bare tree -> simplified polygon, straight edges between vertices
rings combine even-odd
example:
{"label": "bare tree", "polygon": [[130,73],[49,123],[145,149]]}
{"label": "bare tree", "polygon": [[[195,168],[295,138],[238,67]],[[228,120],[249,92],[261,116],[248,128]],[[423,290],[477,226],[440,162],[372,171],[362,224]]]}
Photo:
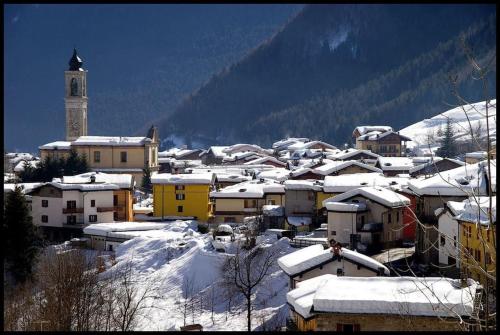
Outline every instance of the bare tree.
{"label": "bare tree", "polygon": [[154,307],[148,304],[148,300],[155,297],[156,288],[153,280],[147,282],[144,286],[140,286],[134,275],[132,260],[127,260],[124,266],[118,269],[109,269],[113,272],[111,285],[116,285],[114,292],[114,297],[112,319],[114,328],[123,331],[129,331],[134,329],[140,317],[144,315],[145,310]]}
{"label": "bare tree", "polygon": [[247,321],[247,330],[251,331],[252,302],[252,297],[258,285],[262,283],[265,278],[269,275],[278,255],[277,251],[270,247],[259,245],[249,250],[245,250],[238,244],[235,255],[228,255],[228,256],[222,267],[223,279],[225,286],[234,288],[238,292],[243,295],[246,301]]}

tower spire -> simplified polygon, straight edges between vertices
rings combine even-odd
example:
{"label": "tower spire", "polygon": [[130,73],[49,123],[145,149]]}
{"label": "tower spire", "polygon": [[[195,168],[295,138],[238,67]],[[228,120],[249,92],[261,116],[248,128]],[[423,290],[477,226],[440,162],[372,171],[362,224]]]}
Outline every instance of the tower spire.
{"label": "tower spire", "polygon": [[83,63],[82,59],[77,55],[77,51],[75,47],[73,53],[73,54],[68,64],[69,64],[69,71],[79,71]]}

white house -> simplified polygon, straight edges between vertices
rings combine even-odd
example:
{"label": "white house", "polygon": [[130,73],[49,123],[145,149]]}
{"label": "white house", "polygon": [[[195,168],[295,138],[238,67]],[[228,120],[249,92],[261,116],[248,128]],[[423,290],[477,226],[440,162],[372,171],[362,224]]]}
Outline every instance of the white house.
{"label": "white house", "polygon": [[66,239],[81,236],[82,228],[92,223],[105,222],[113,222],[114,205],[113,200],[113,191],[119,189],[119,185],[107,183],[98,183],[94,181],[84,184],[69,184],[58,182],[52,182],[46,183],[35,188],[29,193],[32,197],[32,207],[33,223],[40,228],[48,235],[50,239]]}
{"label": "white house", "polygon": [[460,241],[459,228],[459,222],[454,218],[464,210],[465,202],[448,201],[444,208],[440,208],[435,211],[435,214],[438,219],[438,229],[440,234],[439,239],[439,262],[440,266],[455,265],[456,269],[460,269],[460,256],[459,245]]}
{"label": "white house", "polygon": [[340,276],[365,277],[384,275],[388,276],[391,273],[387,267],[370,257],[345,248],[335,247],[325,249],[321,244],[315,244],[286,255],[278,259],[278,264],[283,271],[289,276],[290,281],[289,288],[294,289],[299,282],[327,274]]}

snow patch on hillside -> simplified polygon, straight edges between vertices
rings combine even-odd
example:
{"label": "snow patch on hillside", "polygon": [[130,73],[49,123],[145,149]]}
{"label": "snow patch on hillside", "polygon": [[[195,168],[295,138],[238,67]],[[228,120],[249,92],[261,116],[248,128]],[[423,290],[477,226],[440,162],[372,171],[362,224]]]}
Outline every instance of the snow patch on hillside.
{"label": "snow patch on hillside", "polygon": [[[134,280],[141,289],[152,283],[156,284],[157,290],[153,308],[149,308],[141,319],[136,330],[177,330],[184,325],[183,308],[183,290],[187,279],[192,280],[194,295],[203,296],[201,310],[188,315],[186,324],[199,323],[206,330],[246,330],[246,313],[244,300],[240,297],[234,299],[231,304],[231,312],[228,312],[228,302],[223,297],[224,289],[220,284],[220,267],[228,255],[216,252],[211,245],[211,237],[207,234],[201,234],[196,231],[196,222],[176,221],[168,228],[173,231],[186,233],[182,239],[165,237],[137,237],[125,242],[118,247],[116,253],[116,268],[128,266],[129,260],[133,271]],[[284,325],[288,310],[286,299],[288,278],[276,263],[266,281],[257,288],[254,300],[256,304],[253,313],[252,329],[262,329],[262,323],[267,327],[273,327],[278,324]],[[259,238],[266,247],[279,249],[279,257],[293,251],[286,238],[278,240],[273,236]],[[210,303],[211,289],[215,292],[214,316],[212,322]]]}
{"label": "snow patch on hillside", "polygon": [[[479,133],[481,138],[486,137],[486,103],[484,101],[468,105],[460,106],[452,109],[428,119],[418,122],[400,130],[399,133],[412,139],[412,141],[407,142],[407,147],[414,150],[424,149],[430,146],[435,148],[440,138],[438,134],[440,128],[444,133],[448,117],[452,120],[453,129],[455,133],[455,138],[460,141],[466,141],[471,139],[470,132],[470,127]],[[490,136],[496,138],[496,99],[490,101],[488,105]]]}

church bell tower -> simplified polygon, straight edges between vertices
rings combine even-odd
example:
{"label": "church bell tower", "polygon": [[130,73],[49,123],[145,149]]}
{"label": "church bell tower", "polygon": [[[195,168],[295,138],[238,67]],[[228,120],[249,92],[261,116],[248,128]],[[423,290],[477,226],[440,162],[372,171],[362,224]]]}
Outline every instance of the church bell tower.
{"label": "church bell tower", "polygon": [[69,62],[69,70],[65,71],[65,99],[66,121],[66,141],[73,141],[79,137],[87,135],[87,94],[86,85],[87,87],[86,77],[87,71],[81,68],[83,63],[81,58],[77,54],[76,48],[73,53],[73,54]]}

